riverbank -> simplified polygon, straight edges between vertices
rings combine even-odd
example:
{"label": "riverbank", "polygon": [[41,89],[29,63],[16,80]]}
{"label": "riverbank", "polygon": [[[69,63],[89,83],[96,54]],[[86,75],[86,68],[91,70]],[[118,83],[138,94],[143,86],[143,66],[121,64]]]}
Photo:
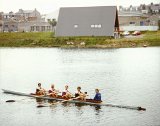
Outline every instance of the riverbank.
{"label": "riverbank", "polygon": [[148,31],[142,33],[141,37],[131,37],[116,39],[111,38],[107,37],[54,37],[54,34],[51,32],[37,32],[19,33],[0,33],[0,47],[53,47],[72,48],[117,48],[137,47],[156,46],[160,46],[160,31]]}

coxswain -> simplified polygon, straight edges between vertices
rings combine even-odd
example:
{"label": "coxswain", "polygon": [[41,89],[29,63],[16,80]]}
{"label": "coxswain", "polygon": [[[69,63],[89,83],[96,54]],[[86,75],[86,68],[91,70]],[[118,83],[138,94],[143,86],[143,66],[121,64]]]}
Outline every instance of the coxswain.
{"label": "coxswain", "polygon": [[99,89],[95,89],[95,94],[96,92],[94,99],[95,100],[97,101],[101,101],[101,93],[99,93]]}

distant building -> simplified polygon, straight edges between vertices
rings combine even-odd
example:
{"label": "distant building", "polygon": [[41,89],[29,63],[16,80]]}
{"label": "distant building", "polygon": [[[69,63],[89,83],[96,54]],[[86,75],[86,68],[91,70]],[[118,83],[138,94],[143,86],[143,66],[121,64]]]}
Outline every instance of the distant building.
{"label": "distant building", "polygon": [[41,16],[40,11],[39,13],[36,9],[34,10],[25,10],[19,9],[19,11],[15,13],[16,15],[16,19],[20,21],[40,21],[41,20]]}
{"label": "distant building", "polygon": [[116,31],[117,32],[119,31],[119,27],[118,12],[116,6],[98,6],[96,7],[72,7],[60,8],[60,10],[57,24],[56,29],[56,36],[114,36]]}
{"label": "distant building", "polygon": [[124,12],[120,11],[118,17],[119,15],[119,20],[120,26],[137,26],[150,25],[148,23],[150,22],[147,22],[148,16],[144,16],[141,12]]}
{"label": "distant building", "polygon": [[1,14],[2,20],[1,20],[2,22],[2,26],[1,31],[6,32],[35,32],[46,31],[50,31],[52,30],[51,25],[42,18],[41,19],[41,15],[36,9],[34,10],[25,10],[19,9],[19,11],[15,13],[11,12],[7,13],[3,13]]}
{"label": "distant building", "polygon": [[141,4],[140,6],[134,7],[132,5],[129,7],[125,7],[119,6],[119,18],[120,30],[123,31],[128,30],[132,31],[137,30],[144,30],[142,31],[149,30],[158,30],[158,22],[160,19],[160,14],[159,7],[160,9],[160,4],[155,4],[151,3],[150,5]]}
{"label": "distant building", "polygon": [[150,6],[152,13],[159,13],[160,15],[160,4],[154,4]]}

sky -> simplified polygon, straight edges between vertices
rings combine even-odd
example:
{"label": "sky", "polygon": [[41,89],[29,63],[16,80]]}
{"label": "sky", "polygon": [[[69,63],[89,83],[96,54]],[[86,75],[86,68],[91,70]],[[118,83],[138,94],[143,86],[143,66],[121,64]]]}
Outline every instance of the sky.
{"label": "sky", "polygon": [[47,14],[59,9],[61,7],[71,7],[76,6],[74,7],[85,6],[106,6],[117,5],[117,6],[121,5],[126,7],[132,5],[134,6],[142,4],[150,4],[151,2],[156,3],[160,3],[159,0],[0,0],[0,11],[7,13],[11,11],[16,12],[20,9],[28,10],[32,10],[36,8],[39,12],[43,14]]}

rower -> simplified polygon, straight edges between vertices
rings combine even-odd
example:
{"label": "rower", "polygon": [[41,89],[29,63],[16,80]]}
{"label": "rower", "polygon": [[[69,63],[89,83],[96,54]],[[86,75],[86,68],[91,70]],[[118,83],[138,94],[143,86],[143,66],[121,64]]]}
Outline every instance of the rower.
{"label": "rower", "polygon": [[72,92],[71,94],[68,90],[69,86],[67,85],[65,85],[65,89],[62,93],[62,98],[69,99],[72,97]]}
{"label": "rower", "polygon": [[86,96],[88,96],[86,91],[85,93],[81,92],[81,87],[77,87],[77,93],[75,93],[75,97],[77,97],[73,99],[78,99],[86,101],[84,100],[86,100]]}
{"label": "rower", "polygon": [[101,101],[101,93],[99,93],[99,89],[95,89],[96,94],[95,95],[94,100],[99,101]]}
{"label": "rower", "polygon": [[47,92],[52,93],[56,91],[54,84],[53,85],[52,83],[51,88],[51,89]]}
{"label": "rower", "polygon": [[59,90],[56,90],[54,84],[52,84],[51,87],[52,88],[48,91],[50,96],[54,97],[58,97]]}
{"label": "rower", "polygon": [[75,97],[81,96],[79,95],[83,92],[81,92],[81,87],[77,87],[77,93],[75,93]]}
{"label": "rower", "polygon": [[45,88],[44,90],[41,86],[41,83],[38,83],[38,88],[36,90],[36,94],[39,95],[45,95]]}

